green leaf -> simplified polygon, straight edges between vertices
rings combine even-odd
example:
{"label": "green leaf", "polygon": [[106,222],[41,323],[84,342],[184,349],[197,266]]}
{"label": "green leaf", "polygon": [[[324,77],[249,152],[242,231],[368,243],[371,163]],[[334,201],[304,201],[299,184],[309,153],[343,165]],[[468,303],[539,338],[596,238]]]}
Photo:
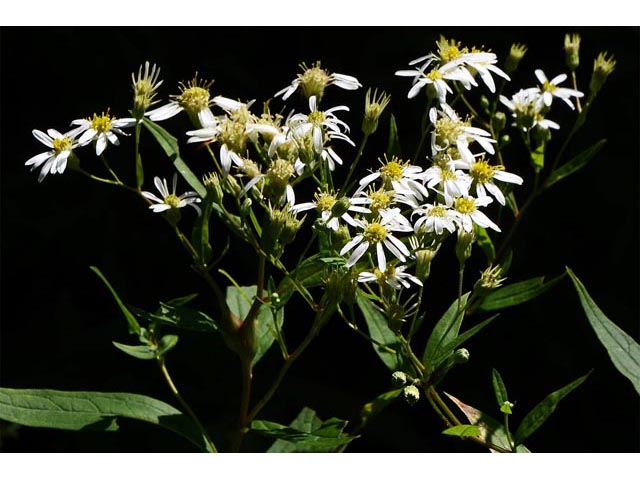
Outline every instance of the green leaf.
{"label": "green leaf", "polygon": [[360,421],[361,426],[365,426],[369,421],[372,418],[377,415],[389,405],[402,393],[403,389],[401,388],[386,392],[378,396],[371,401],[365,404],[361,410]]}
{"label": "green leaf", "polygon": [[492,381],[495,394],[497,402],[499,407],[502,408],[506,401],[508,403],[508,397],[506,388],[502,378],[498,371],[496,369],[492,369]]}
{"label": "green leaf", "polygon": [[434,365],[439,365],[449,357],[454,351],[457,348],[476,334],[495,319],[499,316],[496,314],[471,328],[467,330],[463,333],[457,336],[454,340],[443,346],[439,349],[440,353],[433,361]]}
{"label": "green leaf", "polygon": [[154,137],[165,153],[171,160],[177,170],[187,182],[202,198],[206,197],[207,192],[205,187],[196,176],[189,168],[180,156],[178,143],[176,138],[159,125],[144,117],[143,122],[144,125]]}
{"label": "green leaf", "polygon": [[120,350],[129,355],[135,358],[143,360],[151,360],[156,358],[157,354],[157,350],[146,345],[136,345],[134,346],[123,344],[113,341],[113,345]]}
{"label": "green leaf", "polygon": [[544,188],[548,188],[554,184],[583,168],[602,148],[606,142],[606,139],[602,139],[585,150],[566,163],[561,166],[551,173],[545,183]]}
{"label": "green leaf", "polygon": [[513,192],[509,192],[505,197],[507,207],[513,212],[514,216],[518,216],[519,215],[519,211],[515,197],[514,193]]}
{"label": "green leaf", "polygon": [[387,151],[387,156],[389,159],[393,156],[400,158],[402,158],[402,153],[398,133],[397,125],[395,117],[392,113],[390,116],[389,131],[389,135]]}
{"label": "green leaf", "polygon": [[183,306],[190,302],[198,296],[197,292],[196,294],[191,294],[175,298],[167,301],[165,304],[170,306],[177,307]]}
{"label": "green leaf", "polygon": [[5,420],[32,427],[55,428],[69,430],[90,430],[113,431],[118,429],[116,418],[129,418],[154,424],[176,432],[192,442],[202,451],[212,451],[192,420],[170,405],[155,399],[142,395],[128,393],[65,391],[30,389],[18,389],[0,388],[0,418]]}
{"label": "green leaf", "polygon": [[489,263],[493,263],[496,254],[494,245],[486,229],[478,226],[476,226],[476,230],[477,238],[476,242],[481,249],[485,255]]}
{"label": "green leaf", "polygon": [[589,374],[587,374],[564,387],[550,394],[527,414],[520,424],[515,435],[515,439],[516,444],[520,444],[538,429],[556,409],[560,401],[573,390],[585,381]]}
{"label": "green leaf", "polygon": [[510,248],[508,248],[503,256],[503,260],[500,263],[503,277],[504,276],[508,273],[509,269],[510,269],[513,258],[513,250]]}
{"label": "green leaf", "polygon": [[327,260],[332,260],[332,258],[323,258],[319,255],[315,255],[306,259],[297,266],[294,270],[290,272],[290,276],[286,276],[280,283],[277,290],[283,302],[286,302],[295,289],[294,281],[303,287],[310,288],[321,285],[329,264]]}
{"label": "green leaf", "polygon": [[528,280],[519,282],[502,287],[488,294],[483,300],[479,307],[480,310],[487,311],[499,310],[524,303],[539,296],[560,282],[566,274],[564,273],[544,284],[544,276],[538,277]]}
{"label": "green leaf", "polygon": [[593,300],[582,283],[568,266],[567,270],[577,292],[584,311],[591,325],[602,345],[606,348],[610,358],[617,370],[631,381],[636,390],[640,395],[640,347],[635,340],[615,324],[604,314]]}
{"label": "green leaf", "polygon": [[468,425],[462,424],[445,429],[442,433],[446,435],[462,437],[480,437],[482,433],[480,429],[477,425]]}
{"label": "green leaf", "polygon": [[[462,412],[471,424],[477,426],[480,432],[479,437],[489,445],[493,445],[507,451],[512,451],[505,428],[502,424],[492,417],[473,407],[464,403],[453,396],[445,392],[445,394]],[[519,445],[515,451],[519,453],[529,453],[529,450],[523,445]],[[488,448],[492,451],[498,451],[490,447]]]}
{"label": "green leaf", "polygon": [[324,422],[320,420],[312,409],[305,407],[290,425],[286,426],[273,422],[259,420],[251,422],[251,430],[260,434],[278,439],[267,452],[273,453],[296,452],[333,452],[337,447],[347,444],[356,438],[342,433],[348,422],[336,418],[332,418]]}
{"label": "green leaf", "polygon": [[533,167],[536,172],[540,172],[544,168],[545,154],[545,143],[541,143],[536,149],[531,152],[531,163]]}
{"label": "green leaf", "polygon": [[212,249],[209,237],[209,222],[213,208],[213,202],[210,195],[207,195],[203,200],[201,207],[201,213],[197,218],[194,224],[192,232],[192,242],[195,250],[204,264],[208,264],[212,257]]}
{"label": "green leaf", "polygon": [[166,355],[167,352],[174,348],[178,341],[179,336],[175,335],[164,335],[160,340],[158,344],[157,352],[157,356],[160,357]]}
{"label": "green leaf", "polygon": [[121,310],[124,316],[127,321],[129,329],[128,328],[129,333],[136,334],[140,334],[140,326],[134,315],[131,312],[124,304],[114,289],[110,284],[106,278],[98,268],[94,266],[91,266],[90,269],[100,278],[110,291],[117,304]]}
{"label": "green leaf", "polygon": [[465,293],[460,300],[460,311],[458,311],[458,299],[454,301],[435,326],[428,340],[422,359],[423,365],[433,370],[438,366],[434,361],[438,358],[448,357],[453,351],[449,346],[456,340],[464,316],[464,312],[470,293]]}
{"label": "green leaf", "polygon": [[136,309],[136,314],[150,322],[157,322],[175,327],[181,329],[209,333],[218,331],[218,327],[215,321],[205,313],[189,307],[183,306],[185,302],[181,304],[179,303],[188,297],[181,299],[176,299],[171,302],[179,302],[173,304],[161,302],[159,308],[156,313],[147,312],[140,309]]}
{"label": "green leaf", "polygon": [[365,319],[368,329],[370,337],[380,345],[371,343],[375,351],[380,358],[391,371],[405,370],[405,362],[401,353],[401,346],[397,337],[393,331],[389,328],[387,319],[380,311],[376,309],[372,302],[358,292],[356,299],[358,305]]}

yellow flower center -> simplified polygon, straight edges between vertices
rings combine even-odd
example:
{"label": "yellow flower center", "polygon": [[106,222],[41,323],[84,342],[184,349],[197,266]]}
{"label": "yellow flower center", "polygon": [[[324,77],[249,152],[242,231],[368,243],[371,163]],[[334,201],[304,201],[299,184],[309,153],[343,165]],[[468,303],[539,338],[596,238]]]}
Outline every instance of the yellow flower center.
{"label": "yellow flower center", "polygon": [[468,198],[458,197],[455,202],[455,209],[459,212],[463,214],[469,214],[476,210],[475,204],[475,200],[472,198]]}
{"label": "yellow flower center", "polygon": [[95,130],[99,133],[104,133],[110,131],[112,127],[112,118],[107,111],[107,113],[102,113],[99,117],[95,112],[91,121],[91,128]]}
{"label": "yellow flower center", "polygon": [[334,195],[327,193],[323,193],[317,194],[316,192],[315,196],[317,209],[321,211],[331,211],[336,203],[336,199]]}
{"label": "yellow flower center", "polygon": [[62,138],[57,138],[53,140],[53,147],[55,151],[56,154],[60,154],[62,152],[66,150],[71,150],[72,146],[72,142],[68,137],[64,137]]}
{"label": "yellow flower center", "polygon": [[253,161],[248,159],[244,159],[243,165],[241,168],[242,172],[250,178],[254,178],[261,174],[260,169],[258,165]]}
{"label": "yellow flower center", "polygon": [[180,200],[175,194],[171,194],[164,198],[164,203],[172,207],[173,208],[179,208],[178,206],[180,202]]}
{"label": "yellow flower center", "polygon": [[319,127],[325,119],[326,117],[324,112],[318,111],[312,111],[308,116],[308,121],[314,125]]}
{"label": "yellow flower center", "polygon": [[370,208],[374,215],[378,214],[380,209],[384,209],[389,207],[392,201],[392,197],[390,193],[382,189],[370,192],[368,196],[371,201]]}
{"label": "yellow flower center", "polygon": [[307,68],[303,65],[304,72],[298,75],[300,83],[307,98],[315,95],[319,101],[321,99],[324,92],[325,87],[331,83],[331,78],[327,71],[321,68],[320,67],[320,62],[316,62],[312,68]]}
{"label": "yellow flower center", "polygon": [[385,182],[396,181],[400,180],[402,178],[404,169],[403,165],[397,160],[392,160],[380,168],[380,172]]}
{"label": "yellow flower center", "polygon": [[385,281],[389,278],[395,276],[395,272],[396,270],[394,266],[390,265],[388,265],[386,271],[384,271],[384,272],[377,268],[375,268],[373,273],[374,273],[380,283],[386,282]]}
{"label": "yellow flower center", "polygon": [[435,130],[439,145],[443,147],[457,143],[457,139],[461,132],[461,127],[468,125],[464,122],[446,117],[437,120],[435,124]]}
{"label": "yellow flower center", "polygon": [[551,83],[547,80],[547,82],[546,80],[542,86],[542,89],[547,92],[554,92],[557,88],[557,86]]}
{"label": "yellow flower center", "polygon": [[380,223],[374,222],[365,227],[363,235],[366,241],[375,244],[381,242],[387,237],[387,231]]}
{"label": "yellow flower center", "polygon": [[456,175],[454,171],[448,168],[441,168],[441,173],[442,181],[451,180],[455,180],[457,179]]}
{"label": "yellow flower center", "polygon": [[443,63],[447,63],[460,57],[462,53],[459,48],[459,44],[457,45],[449,45],[440,51],[440,56]]}
{"label": "yellow flower center", "polygon": [[231,150],[237,152],[244,152],[246,149],[246,144],[247,136],[245,130],[245,122],[237,122],[226,116],[220,124],[220,131],[219,135],[221,143],[224,143]]}
{"label": "yellow flower center", "polygon": [[470,176],[479,184],[490,183],[493,177],[496,170],[504,170],[504,166],[490,166],[486,160],[480,160],[475,163],[471,168],[469,172]]}
{"label": "yellow flower center", "polygon": [[442,78],[442,75],[439,70],[435,69],[432,69],[426,76],[427,78],[434,81]]}
{"label": "yellow flower center", "polygon": [[209,91],[201,87],[196,86],[185,89],[180,95],[179,100],[180,105],[185,109],[197,112],[201,111],[208,107],[210,95]]}
{"label": "yellow flower center", "polygon": [[267,175],[270,181],[275,183],[280,186],[285,187],[288,181],[295,171],[293,165],[287,161],[281,159],[277,159],[271,166],[268,171]]}
{"label": "yellow flower center", "polygon": [[427,210],[427,215],[433,217],[443,217],[445,216],[447,211],[445,207],[441,206],[433,206]]}

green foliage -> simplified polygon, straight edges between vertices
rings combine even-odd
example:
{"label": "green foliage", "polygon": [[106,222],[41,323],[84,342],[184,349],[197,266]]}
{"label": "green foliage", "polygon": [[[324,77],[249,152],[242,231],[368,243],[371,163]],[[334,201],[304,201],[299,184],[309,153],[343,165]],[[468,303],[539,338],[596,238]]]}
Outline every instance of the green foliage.
{"label": "green foliage", "polygon": [[454,338],[453,340],[439,348],[438,356],[434,357],[433,364],[434,366],[438,366],[450,356],[454,351],[457,348],[476,334],[495,319],[499,316],[496,314],[462,333]]}
{"label": "green foliage", "polygon": [[338,447],[347,444],[357,437],[350,436],[342,432],[348,422],[336,418],[332,418],[323,422],[317,416],[314,410],[305,407],[290,425],[286,426],[273,422],[258,420],[251,422],[251,431],[277,439],[267,452],[274,453],[306,452],[310,453],[331,452]]}
{"label": "green foliage", "polygon": [[398,158],[402,158],[402,152],[399,140],[398,131],[395,117],[392,113],[390,116],[389,131],[389,135],[387,151],[387,156],[390,160],[395,154]]}
{"label": "green foliage", "polygon": [[148,345],[138,345],[132,346],[113,341],[113,345],[120,350],[129,355],[135,358],[142,360],[151,360],[157,358],[157,350]]}
{"label": "green foliage", "polygon": [[446,435],[461,437],[480,437],[482,433],[480,428],[476,425],[470,425],[462,424],[445,429],[442,433]]}
{"label": "green foliage", "polygon": [[118,429],[117,418],[127,418],[147,422],[169,429],[181,435],[190,441],[202,451],[211,451],[207,441],[202,436],[195,424],[186,416],[170,405],[155,399],[142,395],[127,393],[119,393],[18,389],[0,388],[0,419],[32,427],[42,427],[69,430],[87,430],[114,431]]}
{"label": "green foliage", "polygon": [[506,387],[500,374],[496,369],[492,369],[492,381],[495,395],[499,407],[502,408],[505,403],[508,402],[508,396],[507,392]]}
{"label": "green foliage", "polygon": [[528,280],[519,282],[502,287],[492,292],[485,297],[479,307],[480,310],[487,311],[499,310],[524,303],[539,296],[561,281],[565,274],[564,273],[553,279],[544,283],[544,276],[538,277]]}
{"label": "green foliage", "polygon": [[192,231],[192,240],[193,246],[200,260],[206,265],[212,259],[212,248],[210,242],[209,227],[209,223],[213,208],[213,200],[211,194],[207,194],[203,199],[201,206],[202,213],[196,218]]}
{"label": "green foliage", "polygon": [[601,139],[593,145],[589,147],[569,161],[558,168],[551,173],[545,183],[544,188],[548,188],[557,182],[567,177],[581,169],[588,164],[591,159],[600,151],[606,142],[606,139]]}
{"label": "green foliage", "polygon": [[537,172],[541,171],[544,167],[545,157],[545,143],[541,143],[535,150],[531,151],[530,160],[531,158],[531,163],[535,171]]}
{"label": "green foliage", "polygon": [[448,357],[454,350],[449,347],[456,341],[463,318],[466,304],[471,293],[466,293],[461,297],[460,302],[456,299],[436,324],[427,342],[425,350],[422,359],[422,364],[433,370],[437,367],[435,360]]}
{"label": "green foliage", "polygon": [[593,300],[584,286],[570,268],[566,268],[577,292],[584,311],[591,325],[602,345],[606,348],[610,358],[616,369],[631,381],[636,391],[640,394],[640,347],[634,339],[616,325],[604,314]]}
{"label": "green foliage", "polygon": [[394,401],[402,392],[403,387],[383,393],[364,405],[360,414],[360,425],[365,426],[373,417],[377,415]]}
{"label": "green foliage", "polygon": [[366,298],[359,292],[356,298],[357,304],[365,319],[368,329],[370,337],[377,343],[372,344],[375,351],[382,361],[391,371],[404,370],[406,369],[404,358],[401,354],[401,346],[395,333],[389,328],[387,319],[374,305],[370,300]]}
{"label": "green foliage", "polygon": [[98,268],[94,266],[89,267],[103,282],[107,287],[111,293],[114,299],[121,310],[128,324],[129,329],[129,333],[136,334],[140,334],[141,329],[139,324],[132,312],[126,307],[115,290],[110,284],[106,278]]}
{"label": "green foliage", "polygon": [[[321,285],[328,267],[331,263],[327,262],[332,258],[324,258],[320,255],[315,255],[302,261],[294,270],[290,272],[290,276],[286,276],[280,283],[277,290],[283,302],[287,301],[295,290],[297,285],[306,288],[311,288]],[[343,257],[338,260],[344,262]]]}
{"label": "green foliage", "polygon": [[573,390],[585,381],[589,374],[587,374],[564,387],[550,394],[527,414],[520,424],[515,435],[515,439],[516,444],[520,444],[538,429],[556,409],[560,401]]}
{"label": "green foliage", "polygon": [[179,148],[177,139],[162,127],[147,118],[143,118],[143,124],[156,140],[167,156],[169,157],[176,169],[193,189],[204,199],[207,193],[206,189],[198,178],[189,168],[180,156]]}
{"label": "green foliage", "polygon": [[486,229],[482,227],[476,226],[476,233],[477,237],[476,242],[486,256],[488,262],[491,263],[494,261],[496,252],[492,241]]}
{"label": "green foliage", "polygon": [[176,299],[166,303],[160,302],[160,306],[156,312],[150,313],[136,308],[136,314],[151,323],[155,322],[186,330],[209,333],[218,331],[218,326],[214,320],[205,313],[190,307],[184,306],[191,298],[185,297],[180,299]]}

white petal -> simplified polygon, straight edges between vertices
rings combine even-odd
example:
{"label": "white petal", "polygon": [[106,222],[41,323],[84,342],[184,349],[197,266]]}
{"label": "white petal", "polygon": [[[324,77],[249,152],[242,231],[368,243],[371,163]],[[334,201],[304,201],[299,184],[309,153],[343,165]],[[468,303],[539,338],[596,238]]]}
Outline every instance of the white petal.
{"label": "white petal", "polygon": [[359,245],[354,251],[345,265],[349,268],[355,264],[364,254],[367,250],[369,246],[369,242],[365,241]]}
{"label": "white petal", "polygon": [[385,272],[387,267],[385,253],[384,255],[384,250],[381,242],[376,243],[376,250],[378,262],[378,267],[380,271]]}
{"label": "white petal", "polygon": [[35,129],[32,132],[33,136],[42,143],[48,147],[53,148],[53,142],[51,138],[43,132],[39,130]]}
{"label": "white petal", "polygon": [[96,155],[100,156],[104,151],[107,145],[107,138],[105,134],[100,134],[97,139],[96,144]]}

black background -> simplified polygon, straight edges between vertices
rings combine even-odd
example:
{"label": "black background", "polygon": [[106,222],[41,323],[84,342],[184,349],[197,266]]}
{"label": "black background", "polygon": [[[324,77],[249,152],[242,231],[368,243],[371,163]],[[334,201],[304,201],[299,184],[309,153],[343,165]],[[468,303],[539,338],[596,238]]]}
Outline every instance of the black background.
{"label": "black background", "polygon": [[[405,99],[410,81],[392,75],[409,61],[432,50],[439,33],[492,49],[503,59],[512,41],[525,42],[530,48],[511,84],[520,87],[535,85],[533,70],[542,67],[549,77],[564,72],[563,33],[578,31],[583,37],[579,85],[586,91],[594,55],[605,49],[617,57],[618,66],[569,152],[577,153],[603,136],[609,139],[604,151],[585,169],[546,193],[530,210],[516,238],[510,281],[562,273],[565,264],[571,266],[607,315],[637,340],[638,336],[638,98],[639,29],[635,28],[209,28],[3,28],[1,35],[2,294],[0,382],[3,387],[122,391],[146,394],[174,403],[154,364],[129,358],[111,346],[111,340],[130,342],[124,322],[103,285],[87,267],[98,265],[128,303],[152,309],[158,300],[204,290],[188,266],[187,258],[164,223],[129,193],[87,181],[73,172],[48,176],[41,185],[23,163],[44,149],[31,135],[32,128],[65,130],[70,121],[107,108],[122,118],[130,107],[130,75],[146,58],[162,66],[161,96],[176,92],[177,81],[190,79],[196,69],[202,78],[214,78],[213,94],[261,102],[292,81],[299,62],[321,60],[330,71],[356,75],[364,86],[382,87],[392,94],[391,111],[397,115],[402,147],[412,153],[418,140],[421,101]],[[445,390],[489,413],[497,414],[490,381],[491,367],[499,369],[516,404],[514,423],[547,394],[593,369],[590,378],[564,401],[547,423],[527,443],[532,451],[639,451],[639,400],[629,381],[616,371],[585,318],[572,287],[567,280],[537,301],[505,311],[492,327],[468,342],[472,362],[453,371],[443,385]],[[329,324],[291,370],[261,418],[288,424],[305,404],[315,409],[321,418],[336,417],[355,420],[362,404],[389,388],[389,374],[370,347],[337,319]],[[218,338],[184,334],[168,361],[177,383],[223,449],[228,441],[226,431],[235,424],[239,389],[239,363]],[[189,443],[154,427],[123,421],[120,433],[82,433],[23,428],[1,442],[4,451],[193,451]],[[348,451],[423,452],[446,451],[482,451],[481,447],[440,436],[441,424],[424,401],[412,408],[399,401],[374,420]],[[455,259],[446,247],[435,262],[426,297],[429,321],[435,321],[455,295]],[[326,95],[327,104],[349,104],[353,110],[342,116],[351,126],[357,142],[365,89],[353,93],[331,88]],[[244,284],[254,283],[255,269],[247,249],[235,242],[224,264]],[[255,369],[255,392],[265,392],[281,361],[274,347]],[[297,344],[311,321],[302,305],[293,305],[285,323],[290,344]],[[143,151],[147,177],[171,174],[168,160],[150,143]],[[106,150],[117,170],[132,179],[132,141],[126,139],[121,147]],[[508,150],[510,170],[526,177],[521,197],[532,180],[526,158],[515,145]],[[386,144],[387,116],[362,160],[371,167]],[[206,172],[208,159],[196,148],[184,146],[183,153],[195,171]],[[568,132],[572,113],[560,103],[549,116]],[[184,141],[183,132],[191,128],[184,116],[163,124]],[[244,446],[247,451],[262,451],[269,442],[249,435]],[[91,171],[95,157],[87,150],[80,152],[85,167]],[[306,112],[304,102],[294,95],[287,105]],[[481,270],[480,254],[467,271]],[[222,243],[225,232],[216,228],[213,238]],[[339,149],[346,159],[352,152],[348,147]]]}

